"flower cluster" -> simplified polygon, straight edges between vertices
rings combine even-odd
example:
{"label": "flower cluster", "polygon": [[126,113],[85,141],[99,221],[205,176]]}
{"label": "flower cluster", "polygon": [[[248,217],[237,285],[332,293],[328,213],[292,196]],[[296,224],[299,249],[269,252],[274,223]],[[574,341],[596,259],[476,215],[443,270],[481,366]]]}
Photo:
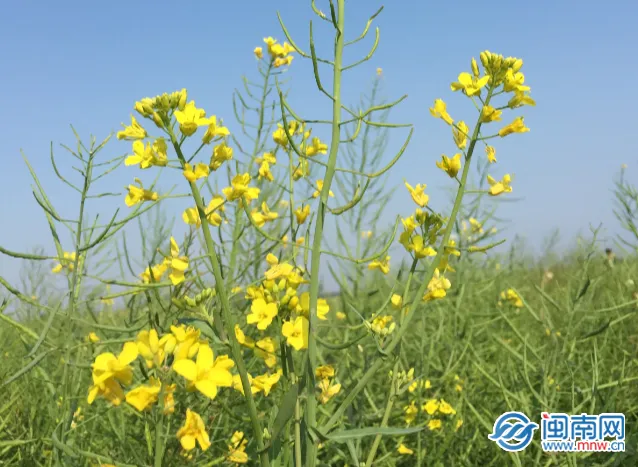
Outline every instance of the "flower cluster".
{"label": "flower cluster", "polygon": [[524,305],[522,300],[515,290],[511,288],[501,292],[499,297],[498,306],[502,306],[504,302],[508,303],[512,306],[518,308],[522,308]]}
{"label": "flower cluster", "polygon": [[185,272],[188,268],[189,262],[188,256],[180,255],[179,245],[173,237],[170,237],[170,255],[167,255],[162,262],[152,266],[147,267],[145,271],[139,275],[141,276],[143,283],[148,284],[161,281],[165,273],[170,270],[169,279],[173,285],[177,285],[185,281]]}
{"label": "flower cluster", "polygon": [[[176,405],[175,396],[180,376],[184,383],[183,388],[189,392],[197,392],[209,399],[215,399],[220,389],[235,387],[238,376],[231,373],[234,363],[227,355],[215,355],[209,343],[196,328],[180,325],[171,327],[169,333],[161,335],[154,329],[140,331],[134,341],[126,342],[118,355],[108,352],[98,353],[92,365],[92,383],[88,392],[87,403],[92,405],[99,396],[117,407],[124,401],[141,413],[151,411],[158,403],[163,415],[174,414]],[[205,452],[211,445],[203,420],[199,414],[187,407],[184,422],[176,434],[184,450],[189,451],[198,446]],[[229,446],[229,460],[238,463],[246,463],[248,459],[244,449],[248,440],[243,439],[242,443],[235,445],[236,432]],[[146,381],[124,392],[134,381],[133,363],[138,358],[142,359],[149,375]],[[99,337],[92,332],[91,342],[100,343]],[[256,385],[260,384],[259,377],[254,380]],[[271,387],[277,381],[269,381]],[[268,384],[261,384],[264,389]]]}
{"label": "flower cluster", "polygon": [[[289,66],[292,62],[294,57],[290,54],[294,52],[294,48],[285,41],[283,45],[278,43],[277,40],[271,37],[268,37],[263,40],[267,47],[270,63],[273,67],[278,68],[285,66]],[[263,47],[256,47],[253,52],[257,59],[263,59]]]}
{"label": "flower cluster", "polygon": [[[446,124],[452,127],[452,134],[455,145],[460,152],[451,157],[445,155],[435,164],[452,178],[456,178],[461,169],[463,162],[468,163],[471,156],[469,149],[478,141],[485,141],[494,137],[504,137],[514,133],[524,133],[529,131],[522,116],[517,117],[510,123],[503,127],[493,136],[481,137],[481,126],[501,120],[504,109],[516,109],[526,105],[534,106],[535,102],[529,95],[530,87],[524,84],[526,79],[521,71],[523,64],[521,59],[499,55],[485,50],[479,55],[483,69],[482,74],[476,59],[471,60],[471,72],[460,72],[457,81],[451,83],[451,91],[460,91],[473,101],[479,113],[477,125],[472,134],[467,124],[463,120],[455,121],[448,112],[446,103],[441,99],[436,99],[429,112],[436,118],[442,119]],[[512,192],[511,175],[505,174],[501,180],[497,180],[490,175],[486,176],[489,188],[488,192],[492,197]],[[501,94],[511,94],[510,98],[506,105],[494,108],[492,99]],[[496,163],[496,149],[485,142],[485,152],[489,163]]]}
{"label": "flower cluster", "polygon": [[[454,419],[454,430],[457,431],[461,428],[463,421],[458,415],[456,409],[443,398],[428,396],[424,399],[420,399],[426,394],[431,394],[432,385],[429,379],[424,381],[414,377],[414,369],[412,368],[407,372],[399,372],[396,379],[399,387],[407,385],[408,392],[412,399],[407,405],[403,406],[402,412],[404,421],[407,426],[418,424],[422,426],[425,425],[431,431],[442,429],[446,420]],[[407,455],[413,454],[413,450],[401,442],[397,449],[400,454]],[[458,383],[461,381],[457,374],[454,378],[456,392],[460,392],[461,389]],[[392,372],[388,375],[392,378]],[[442,392],[445,388],[440,389]]]}

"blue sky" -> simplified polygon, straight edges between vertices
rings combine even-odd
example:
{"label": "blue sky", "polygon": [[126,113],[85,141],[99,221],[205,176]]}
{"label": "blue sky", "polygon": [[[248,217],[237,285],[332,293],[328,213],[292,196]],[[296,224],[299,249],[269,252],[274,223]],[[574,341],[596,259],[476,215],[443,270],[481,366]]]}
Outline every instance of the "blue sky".
{"label": "blue sky", "polygon": [[[384,71],[384,94],[391,100],[407,92],[410,97],[392,112],[392,121],[415,123],[415,135],[403,159],[396,165],[390,183],[427,183],[432,202],[444,204],[442,189],[450,182],[433,164],[443,153],[454,154],[448,128],[427,112],[435,97],[447,100],[451,115],[473,121],[471,102],[450,92],[449,85],[461,71],[469,71],[469,59],[484,49],[524,58],[526,79],[539,106],[525,109],[524,115],[531,132],[496,141],[498,162],[491,172],[498,178],[507,172],[514,174],[514,194],[521,202],[504,204],[498,214],[512,221],[508,236],[518,232],[535,244],[557,226],[568,240],[591,224],[605,223],[609,234],[618,231],[611,209],[611,181],[622,163],[627,163],[630,181],[638,165],[631,149],[637,121],[633,84],[638,68],[633,45],[638,44],[635,20],[638,16],[638,3],[628,0],[610,3],[568,0],[524,2],[448,2],[390,1],[375,23],[381,28],[381,41],[375,57],[350,73],[344,81],[345,101],[355,103],[380,66]],[[185,88],[198,105],[225,119],[232,132],[234,126],[231,95],[243,76],[257,77],[253,48],[269,35],[284,40],[275,13],[279,9],[294,39],[307,50],[308,21],[315,18],[307,0],[271,2],[151,1],[125,2],[11,2],[3,6],[0,22],[0,61],[3,71],[0,152],[2,158],[0,216],[0,244],[6,248],[24,251],[39,243],[52,253],[53,245],[43,216],[30,192],[31,179],[19,153],[22,148],[38,173],[55,206],[72,216],[76,196],[56,179],[49,164],[49,142],[75,144],[69,125],[73,124],[83,138],[94,133],[99,141],[129,119],[133,103],[140,98]],[[290,71],[293,104],[305,118],[326,118],[326,100],[316,91],[310,63],[296,58]],[[358,35],[367,17],[382,4],[376,1],[348,0],[346,7],[347,37]],[[329,53],[332,43],[326,24],[317,24],[319,52]],[[0,275],[12,281],[17,275],[17,262],[0,256]],[[401,190],[387,212],[406,214],[407,193]],[[132,174],[123,168],[110,179],[119,191],[132,180]],[[107,147],[113,156],[128,152],[128,142],[114,142]],[[366,52],[358,47],[345,56],[350,63]],[[68,167],[72,160],[56,148],[62,166]],[[389,152],[398,149],[400,137],[392,137]],[[124,203],[116,198],[102,216]],[[328,12],[327,2],[318,1],[318,6]]]}

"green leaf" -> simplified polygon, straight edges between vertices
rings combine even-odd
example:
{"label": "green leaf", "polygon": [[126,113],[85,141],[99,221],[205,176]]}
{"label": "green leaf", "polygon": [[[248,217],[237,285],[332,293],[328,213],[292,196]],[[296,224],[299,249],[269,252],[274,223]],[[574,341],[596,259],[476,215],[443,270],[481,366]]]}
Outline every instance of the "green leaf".
{"label": "green leaf", "polygon": [[368,427],[359,429],[343,430],[337,431],[323,436],[328,440],[343,443],[353,439],[358,439],[369,436],[375,436],[379,435],[384,436],[403,436],[423,431],[425,427],[407,427],[403,428],[395,427]]}
{"label": "green leaf", "polygon": [[298,384],[293,384],[282,398],[282,402],[280,406],[276,417],[273,423],[271,438],[273,440],[277,439],[288,422],[293,416],[298,395]]}

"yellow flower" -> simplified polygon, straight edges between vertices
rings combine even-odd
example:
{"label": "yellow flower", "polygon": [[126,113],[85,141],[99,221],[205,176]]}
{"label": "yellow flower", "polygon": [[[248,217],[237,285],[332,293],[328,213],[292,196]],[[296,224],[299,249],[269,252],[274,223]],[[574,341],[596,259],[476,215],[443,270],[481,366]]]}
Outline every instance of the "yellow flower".
{"label": "yellow flower", "polygon": [[340,311],[339,310],[336,314],[336,318],[339,320],[345,320],[346,318],[346,314]]}
{"label": "yellow flower", "polygon": [[445,172],[449,175],[449,177],[453,178],[457,175],[461,168],[461,154],[457,153],[451,159],[442,154],[442,161],[436,162],[436,166]]}
{"label": "yellow flower", "polygon": [[430,389],[431,387],[431,382],[430,380],[426,380],[424,383],[424,388],[426,389]]}
{"label": "yellow flower", "polygon": [[318,154],[327,154],[327,150],[328,148],[327,144],[321,142],[318,137],[312,137],[311,145],[306,147],[306,154],[309,158]]}
{"label": "yellow flower", "polygon": [[536,104],[533,98],[526,93],[521,91],[515,91],[515,95],[508,101],[508,107],[513,109],[521,107],[525,105],[535,106]]}
{"label": "yellow flower", "polygon": [[490,186],[489,193],[492,196],[497,196],[503,193],[508,193],[512,192],[512,187],[510,186],[511,180],[511,175],[507,174],[503,176],[501,181],[497,182],[494,178],[487,174],[487,180]]}
{"label": "yellow flower", "polygon": [[192,358],[196,355],[199,348],[200,334],[200,330],[193,327],[187,327],[183,325],[178,326],[170,326],[171,333],[164,335],[160,340],[159,345],[164,349],[167,354],[172,353],[176,361],[177,360],[188,358]]}
{"label": "yellow flower", "polygon": [[271,182],[274,181],[274,176],[271,171],[270,169],[270,165],[268,162],[264,161],[261,165],[258,172],[258,179],[261,180],[262,178],[267,180]]}
{"label": "yellow flower", "polygon": [[197,131],[198,127],[203,126],[210,125],[210,119],[207,119],[205,110],[196,108],[194,100],[186,104],[183,110],[177,110],[174,114],[177,121],[180,125],[180,130],[184,136],[192,136]]}
{"label": "yellow flower", "polygon": [[133,115],[131,115],[131,126],[121,125],[124,126],[124,130],[117,132],[117,139],[119,140],[123,139],[128,140],[136,140],[143,139],[147,137],[147,133],[145,129],[139,124]]}
{"label": "yellow flower", "polygon": [[292,273],[294,268],[291,264],[283,262],[285,263],[275,264],[265,272],[265,276],[266,280],[275,280],[283,277],[286,278]]}
{"label": "yellow flower", "polygon": [[430,281],[427,288],[428,292],[423,296],[423,301],[428,301],[442,298],[446,296],[446,290],[450,288],[451,284],[449,280],[440,274],[438,267],[434,272],[434,275]]}
{"label": "yellow flower", "polygon": [[419,258],[431,257],[436,256],[436,250],[430,246],[425,245],[424,240],[421,236],[416,236],[411,239],[411,241],[408,245],[408,251],[413,251],[416,258],[421,259]]}
{"label": "yellow flower", "polygon": [[164,405],[163,410],[163,414],[170,414],[174,413],[175,407],[174,392],[176,388],[176,384],[172,384],[164,387],[163,404]]}
{"label": "yellow flower", "polygon": [[[312,194],[312,197],[315,198],[319,197],[323,189],[323,184],[324,184],[323,180],[317,180],[316,183],[317,190]],[[330,189],[329,191],[329,195],[330,197],[334,197],[334,193]]]}
{"label": "yellow flower", "polygon": [[442,398],[439,402],[439,407],[438,409],[440,413],[447,415],[455,415],[456,413],[455,409],[448,403],[444,400]]}
{"label": "yellow flower", "polygon": [[408,426],[412,423],[413,423],[416,418],[418,413],[418,409],[413,400],[409,405],[404,407],[403,412],[404,410],[404,418],[405,422]]}
{"label": "yellow flower", "polygon": [[210,169],[214,171],[218,170],[224,162],[232,159],[233,155],[233,148],[226,145],[227,143],[223,142],[214,147],[212,156],[211,157],[209,165]]}
{"label": "yellow flower", "polygon": [[485,148],[486,155],[489,162],[490,163],[495,163],[496,161],[496,151],[494,147],[488,145]]}
{"label": "yellow flower", "polygon": [[524,85],[525,78],[523,72],[516,72],[511,68],[506,71],[505,79],[503,85],[503,90],[506,92],[522,92],[529,91],[530,87]]}
{"label": "yellow flower", "polygon": [[247,443],[247,441],[244,436],[244,433],[240,431],[235,431],[231,438],[230,443],[228,446],[228,450],[227,461],[238,464],[243,464],[247,463],[249,459],[247,454],[245,450]]}
{"label": "yellow flower", "polygon": [[[317,317],[321,320],[327,320],[327,315],[330,310],[329,306],[326,300],[318,297],[317,304]],[[299,299],[299,304],[301,309],[305,316],[309,316],[310,302],[310,296],[309,292],[304,292]]]}
{"label": "yellow flower", "polygon": [[197,163],[194,169],[190,163],[186,163],[184,167],[183,174],[186,179],[190,182],[194,182],[199,179],[208,177],[210,171],[209,166],[203,163]]}
{"label": "yellow flower", "polygon": [[504,137],[513,133],[523,133],[528,132],[531,130],[525,126],[523,117],[516,117],[513,122],[504,127],[498,132],[499,136]]}
{"label": "yellow flower", "polygon": [[469,220],[470,226],[471,224],[471,229],[472,233],[477,233],[481,234],[484,232],[483,227],[483,226],[479,221],[474,218],[470,217]]}
{"label": "yellow flower", "polygon": [[274,142],[284,148],[284,149],[288,147],[288,137],[285,130],[281,124],[279,124],[278,129],[274,131],[272,137]]}
{"label": "yellow flower", "polygon": [[139,165],[141,169],[146,169],[153,166],[165,166],[167,163],[167,146],[165,141],[163,138],[159,138],[151,145],[148,141],[145,145],[144,142],[138,140],[133,142],[133,154],[128,156],[125,160],[125,166]]}
{"label": "yellow flower", "polygon": [[274,212],[271,212],[266,203],[267,202],[262,202],[261,208],[263,209],[260,213],[257,208],[251,212],[251,216],[253,220],[257,225],[260,229],[266,223],[274,220],[278,218],[278,213]]}
{"label": "yellow flower", "polygon": [[457,419],[455,427],[455,431],[458,431],[461,427],[463,424],[463,420],[461,419]]}
{"label": "yellow flower", "polygon": [[139,353],[146,362],[148,368],[158,367],[163,364],[165,357],[164,349],[159,346],[159,337],[157,331],[154,329],[149,330],[143,330],[138,333],[136,340],[137,349]]}
{"label": "yellow flower", "polygon": [[147,267],[144,272],[140,274],[143,283],[148,284],[155,282],[159,282],[167,270],[167,266],[164,262],[159,264],[151,267]]}
{"label": "yellow flower", "polygon": [[454,121],[451,116],[447,112],[446,107],[446,103],[440,99],[435,99],[434,106],[429,109],[432,116],[436,118],[440,118],[444,121],[449,125],[453,125]]}
{"label": "yellow flower", "polygon": [[188,268],[189,263],[187,256],[179,256],[179,246],[173,237],[171,235],[170,241],[171,249],[171,256],[165,259],[165,264],[171,268],[171,273],[169,274],[169,278],[174,286],[184,282],[185,278],[184,273]]}
{"label": "yellow flower", "polygon": [[126,394],[126,402],[140,412],[150,409],[155,402],[157,402],[161,387],[161,382],[157,379],[151,376],[149,385],[140,385]]}
{"label": "yellow flower", "polygon": [[276,364],[277,360],[275,352],[275,342],[271,337],[267,337],[256,342],[254,348],[255,354],[264,360],[264,362],[268,368],[273,368]]}
{"label": "yellow flower", "polygon": [[521,309],[524,305],[522,300],[515,290],[510,288],[506,291],[500,292],[500,298],[509,302],[513,306]]}
{"label": "yellow flower", "polygon": [[368,265],[368,269],[370,270],[379,269],[384,275],[389,273],[390,267],[389,260],[390,262],[390,256],[385,256],[387,257],[383,260],[377,260],[373,261]]}
{"label": "yellow flower", "polygon": [[100,339],[98,335],[94,332],[90,332],[87,337],[88,340],[92,343],[96,343],[100,341]]}
{"label": "yellow flower", "polygon": [[202,450],[205,451],[210,447],[211,443],[203,421],[200,415],[189,409],[186,410],[186,418],[183,426],[177,431],[177,436],[183,449],[189,451],[195,448],[197,442]]}
{"label": "yellow flower", "polygon": [[218,391],[218,387],[231,387],[233,383],[232,376],[229,370],[234,366],[234,362],[225,355],[222,355],[215,358],[212,350],[208,344],[200,344],[195,362],[186,358],[176,361],[173,366],[174,371],[189,381],[189,390],[197,389],[204,395],[213,400],[216,396]]}
{"label": "yellow flower", "polygon": [[247,316],[247,324],[257,324],[258,330],[266,330],[274,318],[278,313],[277,303],[274,302],[270,303],[266,303],[263,299],[259,298],[252,302],[251,309],[252,313]]}
{"label": "yellow flower", "polygon": [[393,294],[391,298],[391,302],[393,307],[397,309],[399,309],[402,307],[403,297],[397,294]]}
{"label": "yellow flower", "polygon": [[482,108],[480,117],[479,121],[482,123],[487,123],[495,121],[501,121],[502,111],[494,108],[494,107],[487,105]]}
{"label": "yellow flower", "polygon": [[429,421],[427,425],[428,429],[432,431],[438,429],[440,429],[442,425],[442,423],[440,419],[433,419]]}
{"label": "yellow flower", "polygon": [[132,342],[126,342],[118,357],[108,351],[97,356],[92,366],[92,376],[93,384],[89,389],[87,401],[91,405],[98,395],[102,395],[116,406],[120,404],[124,397],[120,383],[128,385],[132,382],[133,376],[132,368],[129,365],[138,357],[138,352],[136,344]]}
{"label": "yellow flower", "polygon": [[256,47],[253,51],[254,54],[257,59],[262,59],[263,57],[263,51],[262,47]]}
{"label": "yellow flower", "polygon": [[489,82],[490,76],[485,76],[481,78],[477,78],[466,72],[461,72],[458,77],[458,81],[451,84],[451,90],[454,91],[462,90],[463,93],[469,97],[480,94],[481,89]]}
{"label": "yellow flower", "polygon": [[207,130],[202,139],[203,144],[208,144],[215,139],[218,139],[229,136],[230,133],[227,127],[217,125],[217,120],[216,116],[211,116],[208,120],[208,126]]}
{"label": "yellow flower", "polygon": [[422,410],[430,415],[432,415],[438,411],[440,406],[439,401],[435,399],[430,399],[426,401],[426,403],[422,406]]}
{"label": "yellow flower", "polygon": [[365,231],[361,232],[361,235],[363,239],[370,239],[372,237],[373,233],[371,230],[369,231]]}
{"label": "yellow flower", "polygon": [[330,365],[321,365],[316,368],[315,373],[316,377],[320,379],[329,378],[330,378],[334,377],[335,373],[334,367]]}
{"label": "yellow flower", "polygon": [[267,373],[256,377],[252,379],[251,386],[251,392],[254,393],[263,392],[265,396],[268,396],[271,391],[273,387],[280,379],[282,374],[281,370],[280,370],[273,374]]}
{"label": "yellow flower", "polygon": [[331,384],[330,379],[324,378],[319,382],[318,387],[321,391],[318,397],[319,401],[323,404],[325,404],[333,397],[340,392],[341,388],[341,384]]}
{"label": "yellow flower", "polygon": [[308,340],[309,324],[308,319],[303,316],[297,316],[294,321],[285,321],[282,327],[282,335],[287,338],[287,343],[293,347],[297,352],[308,347]]}
{"label": "yellow flower", "polygon": [[294,212],[295,215],[297,220],[298,224],[303,224],[306,220],[310,213],[310,207],[311,206],[307,205],[306,206],[297,208]]}
{"label": "yellow flower", "polygon": [[372,332],[382,337],[384,337],[393,332],[396,327],[396,323],[393,322],[393,317],[389,315],[383,316],[378,316],[373,319],[372,323],[364,322],[370,328]]}
{"label": "yellow flower", "polygon": [[376,70],[377,76],[381,76],[383,72],[382,68],[378,67]]}
{"label": "yellow flower", "polygon": [[[208,222],[212,225],[217,227],[221,225],[222,221],[222,217],[220,213],[225,211],[224,205],[225,201],[223,197],[216,194],[211,200],[206,209],[206,215]],[[198,228],[201,224],[201,220],[199,214],[199,212],[196,207],[192,207],[185,210],[182,215],[182,219],[187,224],[194,225]]]}
{"label": "yellow flower", "polygon": [[236,324],[234,329],[236,338],[239,344],[249,348],[254,348],[255,344],[254,340],[251,338],[245,335],[241,329],[238,324]]}
{"label": "yellow flower", "polygon": [[467,137],[469,134],[469,129],[467,125],[466,125],[464,121],[459,121],[456,125],[452,127],[453,137],[455,143],[459,149],[465,149],[467,142]]}
{"label": "yellow flower", "polygon": [[398,446],[397,451],[398,453],[404,455],[410,455],[414,454],[414,451],[406,446],[402,443]]}
{"label": "yellow flower", "polygon": [[128,194],[125,199],[125,203],[129,208],[139,203],[147,201],[157,201],[159,197],[158,193],[148,190],[144,189],[141,180],[135,177],[134,181],[140,186],[130,185],[128,187]]}
{"label": "yellow flower", "polygon": [[59,273],[64,268],[68,270],[69,272],[73,272],[75,266],[74,265],[76,258],[76,252],[63,252],[63,258],[59,259],[59,263],[52,268],[51,273]]}
{"label": "yellow flower", "polygon": [[245,173],[243,174],[239,174],[234,177],[231,182],[232,187],[227,187],[222,190],[228,201],[233,201],[242,198],[249,202],[254,199],[258,198],[260,192],[259,188],[248,186],[251,180],[250,173]]}
{"label": "yellow flower", "polygon": [[410,194],[412,199],[418,206],[423,207],[427,206],[430,197],[423,192],[427,188],[427,184],[417,184],[414,188],[406,182],[404,183]]}

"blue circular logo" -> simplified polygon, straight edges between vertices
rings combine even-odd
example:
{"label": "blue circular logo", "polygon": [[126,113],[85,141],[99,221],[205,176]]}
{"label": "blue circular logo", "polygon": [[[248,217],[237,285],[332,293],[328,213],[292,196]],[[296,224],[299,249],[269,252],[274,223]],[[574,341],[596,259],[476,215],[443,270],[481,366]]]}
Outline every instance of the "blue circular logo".
{"label": "blue circular logo", "polygon": [[539,428],[538,424],[530,421],[528,417],[520,412],[506,412],[495,421],[492,434],[488,435],[488,439],[495,441],[500,448],[509,452],[517,452],[526,448],[531,442],[533,438],[535,430]]}

